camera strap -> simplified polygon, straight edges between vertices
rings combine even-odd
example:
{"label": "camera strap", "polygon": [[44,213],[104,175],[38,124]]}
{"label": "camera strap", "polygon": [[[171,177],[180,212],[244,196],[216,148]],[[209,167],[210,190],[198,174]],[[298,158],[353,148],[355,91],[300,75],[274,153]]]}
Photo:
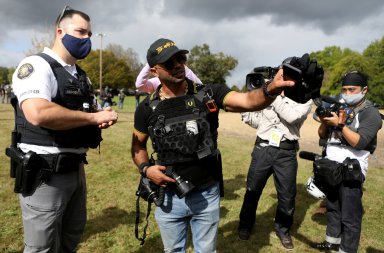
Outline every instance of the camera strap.
{"label": "camera strap", "polygon": [[[140,221],[140,206],[139,201],[141,197],[139,196],[141,195],[137,195],[136,204],[136,211],[135,230],[135,238],[141,242],[140,245],[142,246],[145,242],[146,235],[146,231],[148,226],[148,220],[151,210],[151,206],[152,202],[150,201],[148,201],[147,213],[146,218],[146,223],[143,230],[143,235],[140,239],[139,237],[139,233],[138,228]],[[140,189],[140,184],[139,187],[138,192]]]}

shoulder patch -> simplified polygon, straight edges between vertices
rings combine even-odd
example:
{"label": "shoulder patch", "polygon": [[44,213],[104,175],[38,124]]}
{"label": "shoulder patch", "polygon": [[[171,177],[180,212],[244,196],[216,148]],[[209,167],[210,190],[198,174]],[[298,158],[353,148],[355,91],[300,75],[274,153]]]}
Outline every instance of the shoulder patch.
{"label": "shoulder patch", "polygon": [[34,70],[33,66],[29,63],[26,63],[24,64],[20,67],[18,71],[17,76],[20,79],[24,79],[29,77],[34,71]]}

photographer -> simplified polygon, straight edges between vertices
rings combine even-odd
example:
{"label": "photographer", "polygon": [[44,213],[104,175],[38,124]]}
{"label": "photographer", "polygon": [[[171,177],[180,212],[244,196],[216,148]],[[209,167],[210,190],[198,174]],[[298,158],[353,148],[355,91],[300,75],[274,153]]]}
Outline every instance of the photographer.
{"label": "photographer", "polygon": [[273,174],[278,198],[278,203],[275,216],[275,231],[284,248],[289,249],[293,249],[293,245],[290,233],[290,229],[293,222],[293,216],[295,208],[297,166],[297,152],[299,145],[300,129],[311,110],[312,99],[303,104],[298,103],[284,96],[284,91],[271,105],[261,111],[242,113],[242,121],[251,126],[257,129],[257,136],[248,173],[246,191],[240,214],[240,219],[238,229],[238,237],[243,240],[248,240],[252,229],[256,220],[256,212],[259,200],[268,178]]}
{"label": "photographer", "polygon": [[344,117],[344,109],[342,108],[338,111],[333,111],[328,115],[319,115],[321,124],[318,130],[319,136],[327,139],[326,148],[326,157],[330,162],[326,167],[340,168],[340,171],[330,171],[337,176],[328,181],[335,181],[324,189],[327,196],[327,220],[326,237],[325,241],[321,243],[313,244],[312,247],[324,251],[331,250],[352,253],[357,252],[360,238],[362,217],[363,213],[362,202],[362,185],[365,179],[368,168],[368,158],[370,154],[374,152],[377,142],[377,133],[383,124],[378,109],[369,101],[365,97],[368,91],[368,77],[363,73],[356,71],[352,71],[345,74],[342,79],[341,96],[345,102],[353,111],[353,117],[346,121]]}
{"label": "photographer", "polygon": [[[283,71],[279,71],[273,81],[265,84],[264,89],[258,89],[245,93],[231,91],[227,86],[218,84],[210,85],[195,84],[185,76],[185,67],[187,50],[180,50],[173,41],[166,39],[158,39],[148,48],[147,59],[152,74],[160,79],[161,84],[154,93],[141,102],[135,113],[135,118],[131,152],[134,161],[142,176],[146,177],[153,183],[161,187],[165,187],[164,205],[156,206],[155,216],[160,229],[165,252],[185,252],[187,245],[187,239],[188,225],[191,224],[193,243],[195,252],[216,252],[217,231],[219,222],[220,200],[220,185],[221,161],[217,145],[218,114],[220,109],[233,112],[242,112],[262,109],[271,104],[284,87],[291,87],[295,83],[291,81],[284,81],[282,77]],[[150,137],[158,160],[150,162],[147,146],[147,142]],[[188,182],[192,189],[188,192],[181,192],[177,190],[176,183],[181,181]],[[175,176],[172,172],[177,173],[179,177]]]}

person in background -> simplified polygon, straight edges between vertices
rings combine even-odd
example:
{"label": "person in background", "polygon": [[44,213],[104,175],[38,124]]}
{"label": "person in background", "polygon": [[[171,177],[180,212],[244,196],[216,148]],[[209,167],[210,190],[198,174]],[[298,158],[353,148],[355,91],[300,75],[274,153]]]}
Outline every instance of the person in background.
{"label": "person in background", "polygon": [[[334,181],[334,184],[327,183],[324,193],[327,197],[326,209],[327,207],[327,224],[325,241],[311,245],[312,247],[321,251],[334,251],[352,253],[358,252],[360,237],[363,212],[362,201],[363,187],[368,169],[368,157],[375,151],[377,144],[377,134],[382,125],[382,121],[380,113],[373,103],[366,99],[366,95],[368,92],[368,76],[362,72],[356,71],[350,71],[342,77],[341,97],[352,112],[345,113],[345,109],[341,109],[337,112],[331,112],[331,115],[319,115],[321,124],[318,130],[319,136],[326,139],[326,161],[328,162],[323,169],[332,167],[339,170],[330,180]],[[337,175],[342,175],[342,177],[337,177]]]}
{"label": "person in background", "polygon": [[2,104],[4,104],[5,98],[5,89],[2,87],[0,87],[0,95]]}
{"label": "person in background", "polygon": [[118,109],[122,110],[124,106],[125,94],[125,89],[123,88],[121,89],[120,90],[118,96]]}
{"label": "person in background", "polygon": [[[110,108],[101,111],[97,111],[91,87],[85,72],[75,62],[86,57],[91,50],[91,31],[90,17],[85,13],[66,6],[56,20],[54,45],[51,49],[46,47],[42,53],[27,57],[21,61],[13,75],[13,88],[18,101],[15,101],[17,142],[13,151],[20,153],[20,157],[34,163],[22,164],[16,167],[20,174],[28,172],[23,180],[19,195],[24,231],[24,253],[37,252],[75,252],[84,230],[86,222],[86,180],[84,168],[86,162],[86,153],[89,148],[97,148],[101,141],[101,129],[110,127],[117,122],[118,114]],[[17,172],[15,183],[20,179]],[[12,162],[21,163],[17,159]]]}
{"label": "person in background", "polygon": [[[160,84],[160,79],[157,77],[150,77],[151,75],[150,67],[148,63],[147,63],[140,72],[138,76],[137,75],[136,84],[135,82],[136,87],[139,91],[148,92],[154,92],[156,89]],[[202,83],[200,79],[195,75],[191,69],[189,69],[185,64],[185,71],[186,77],[192,81],[193,82],[200,84]]]}
{"label": "person in background", "polygon": [[274,225],[276,234],[285,249],[292,250],[293,246],[290,230],[293,223],[293,216],[295,208],[296,182],[298,164],[297,159],[297,151],[299,148],[300,129],[311,110],[312,99],[303,104],[298,103],[284,96],[284,91],[274,101],[271,105],[260,111],[242,113],[242,121],[247,124],[257,129],[257,136],[252,154],[252,158],[248,173],[246,191],[240,213],[240,219],[238,229],[238,237],[243,240],[248,240],[252,229],[256,221],[256,212],[261,194],[269,177],[273,174],[278,201],[275,217]]}

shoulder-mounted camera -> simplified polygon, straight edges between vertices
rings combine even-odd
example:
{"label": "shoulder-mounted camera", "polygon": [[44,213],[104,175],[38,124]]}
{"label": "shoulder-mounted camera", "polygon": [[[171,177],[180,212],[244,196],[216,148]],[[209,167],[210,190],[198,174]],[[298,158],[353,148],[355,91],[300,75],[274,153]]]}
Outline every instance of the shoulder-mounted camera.
{"label": "shoulder-mounted camera", "polygon": [[281,66],[277,67],[268,67],[266,66],[253,68],[253,71],[246,76],[246,86],[248,90],[258,89],[262,87],[266,80],[271,80],[274,78],[280,67],[283,69],[283,80],[290,80],[295,82],[295,86],[284,88],[284,95],[296,102],[301,103],[305,103],[311,99],[318,99],[320,96],[320,89],[322,84],[324,73],[322,66],[318,64],[315,59],[310,59],[307,53],[300,57],[290,57],[284,60]]}

